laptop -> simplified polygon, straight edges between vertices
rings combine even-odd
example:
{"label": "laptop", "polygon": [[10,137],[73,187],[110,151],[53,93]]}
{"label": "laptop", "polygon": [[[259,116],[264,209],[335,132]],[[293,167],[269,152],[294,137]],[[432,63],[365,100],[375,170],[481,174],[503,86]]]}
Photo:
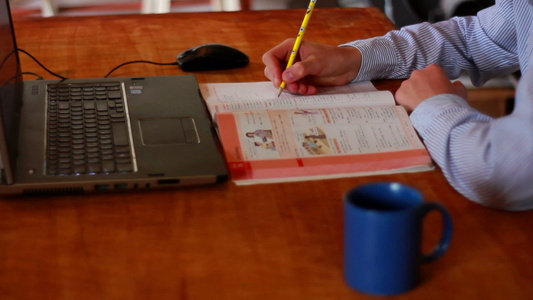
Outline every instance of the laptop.
{"label": "laptop", "polygon": [[22,75],[8,0],[2,0],[0,4],[0,160],[1,174],[0,195],[30,195],[76,193],[98,191],[141,190],[221,183],[227,180],[228,172],[215,130],[201,96],[195,76],[191,75],[118,78],[22,81]]}

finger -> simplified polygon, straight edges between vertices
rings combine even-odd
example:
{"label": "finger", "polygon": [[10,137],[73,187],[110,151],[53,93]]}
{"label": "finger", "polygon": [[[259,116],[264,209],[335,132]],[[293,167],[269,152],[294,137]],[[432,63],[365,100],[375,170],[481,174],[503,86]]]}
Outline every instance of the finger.
{"label": "finger", "polygon": [[281,76],[282,70],[279,63],[274,57],[270,56],[268,56],[268,58],[266,53],[263,57],[263,62],[265,63],[265,67],[264,72],[265,76],[273,82],[276,87],[278,87],[281,83]]}
{"label": "finger", "polygon": [[273,66],[284,67],[286,64],[291,54],[294,41],[294,39],[288,39],[273,48],[267,52],[263,56],[263,63],[268,66],[272,65]]}
{"label": "finger", "polygon": [[264,72],[265,77],[266,77],[271,81],[274,86],[275,87],[279,87],[279,86],[281,83],[279,78],[275,78],[275,77],[272,73],[269,68],[265,67]]}
{"label": "finger", "polygon": [[456,87],[462,89],[466,89],[465,85],[460,81],[458,79],[456,82],[455,80],[452,84]]}
{"label": "finger", "polygon": [[410,88],[411,80],[409,79],[403,81],[398,89],[395,94],[395,98],[396,100],[399,104],[403,104],[406,97],[407,91]]}
{"label": "finger", "polygon": [[308,86],[305,84],[300,84],[299,87],[298,93],[302,95],[307,95],[308,93]]}
{"label": "finger", "polygon": [[300,86],[300,84],[298,83],[286,83],[285,90],[286,91],[293,94],[299,94]]}
{"label": "finger", "polygon": [[460,96],[466,100],[467,98],[468,100],[468,93],[467,89],[464,84],[460,81],[455,81],[452,83],[456,92]]}
{"label": "finger", "polygon": [[278,87],[281,83],[281,75],[285,67],[285,65],[291,50],[290,48],[291,42],[290,40],[287,40],[275,47],[270,50],[263,55],[262,60],[265,65],[265,75]]}

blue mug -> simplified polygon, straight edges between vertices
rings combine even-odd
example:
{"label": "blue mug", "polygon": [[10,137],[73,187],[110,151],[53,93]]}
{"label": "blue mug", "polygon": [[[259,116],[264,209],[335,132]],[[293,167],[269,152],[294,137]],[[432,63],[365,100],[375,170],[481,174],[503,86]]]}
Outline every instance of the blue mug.
{"label": "blue mug", "polygon": [[[399,183],[387,182],[365,184],[347,192],[344,197],[345,219],[344,272],[346,281],[350,287],[361,292],[374,295],[391,295],[398,294],[408,291],[416,286],[419,280],[419,267],[421,262],[431,262],[441,257],[447,250],[451,240],[453,229],[452,219],[446,208],[435,202],[425,202],[422,194],[416,189]],[[443,216],[443,232],[440,242],[431,253],[423,254],[421,245],[423,218],[432,210],[438,210]]]}

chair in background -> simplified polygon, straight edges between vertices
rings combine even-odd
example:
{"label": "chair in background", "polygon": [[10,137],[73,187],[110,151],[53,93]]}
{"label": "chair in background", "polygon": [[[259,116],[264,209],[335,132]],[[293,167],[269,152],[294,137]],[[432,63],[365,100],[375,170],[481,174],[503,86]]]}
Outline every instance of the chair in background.
{"label": "chair in background", "polygon": [[58,14],[58,5],[56,1],[52,0],[42,0],[41,4],[42,16],[45,17],[50,17]]}
{"label": "chair in background", "polygon": [[[321,0],[316,2],[315,7],[316,8],[328,8],[339,7],[338,2],[337,0]],[[288,3],[288,7],[297,9],[300,8],[307,8],[309,4],[309,0],[289,0]]]}
{"label": "chair in background", "polygon": [[170,12],[171,2],[170,0],[142,0],[141,13],[147,14],[148,13],[165,13]]}
{"label": "chair in background", "polygon": [[[214,11],[229,11],[244,10],[243,7],[244,5],[249,11],[250,4],[250,0],[210,0],[212,9]],[[141,13],[166,13],[170,12],[171,4],[171,0],[143,0],[142,3]]]}
{"label": "chair in background", "polygon": [[494,4],[495,0],[403,0],[399,1],[387,0],[370,0],[370,5],[379,7],[385,11],[389,18],[399,27],[410,25],[426,21],[433,23],[457,16],[473,15],[482,9]]}
{"label": "chair in background", "polygon": [[404,0],[400,1],[384,0],[371,0],[369,1],[372,6],[380,7],[395,24],[400,27],[426,21],[434,22],[442,19],[440,13],[441,11],[439,6],[441,1],[437,0],[431,0],[427,1],[417,0]]}
{"label": "chair in background", "polygon": [[213,12],[214,11],[231,11],[246,10],[250,10],[250,4],[251,0],[211,0],[211,4]]}
{"label": "chair in background", "polygon": [[[210,0],[212,9],[214,11],[225,11],[246,10],[250,10],[251,4],[251,0]],[[170,12],[171,4],[171,0],[142,0],[141,9],[141,13],[166,13]],[[58,14],[58,4],[57,0],[41,0],[41,8],[43,17],[49,17],[54,16]]]}

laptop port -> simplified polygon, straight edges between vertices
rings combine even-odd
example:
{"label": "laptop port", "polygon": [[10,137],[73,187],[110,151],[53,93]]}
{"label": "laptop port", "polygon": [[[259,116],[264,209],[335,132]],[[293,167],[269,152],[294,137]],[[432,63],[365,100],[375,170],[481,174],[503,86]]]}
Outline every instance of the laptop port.
{"label": "laptop port", "polygon": [[94,189],[99,191],[104,190],[109,190],[110,188],[111,187],[107,184],[98,184],[94,186]]}
{"label": "laptop port", "polygon": [[178,179],[161,179],[156,182],[159,182],[157,183],[161,185],[170,184],[179,184],[180,182],[180,180]]}

